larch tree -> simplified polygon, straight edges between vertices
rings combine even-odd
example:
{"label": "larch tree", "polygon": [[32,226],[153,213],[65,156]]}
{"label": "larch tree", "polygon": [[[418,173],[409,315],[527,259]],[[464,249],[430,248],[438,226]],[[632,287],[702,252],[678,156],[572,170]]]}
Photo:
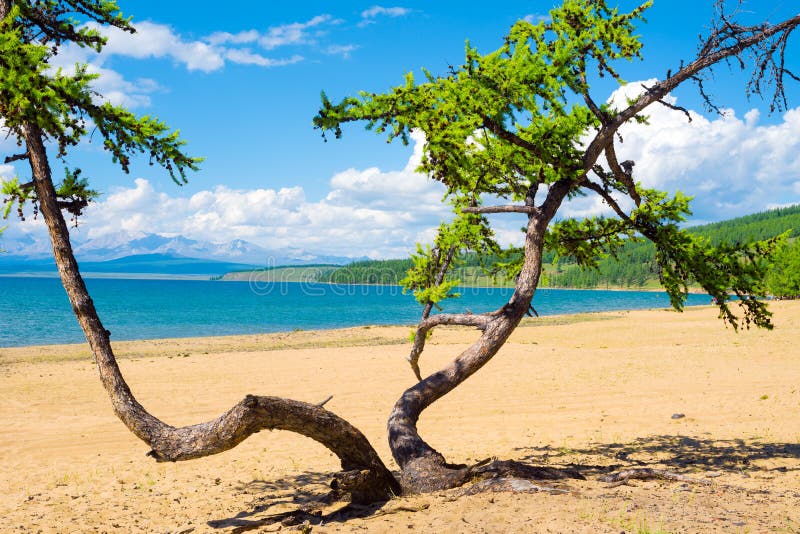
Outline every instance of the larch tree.
{"label": "larch tree", "polygon": [[[602,0],[566,0],[543,22],[517,21],[499,49],[486,55],[467,44],[465,62],[439,77],[426,70],[421,84],[407,73],[405,83],[381,94],[363,92],[334,104],[325,95],[315,126],[340,138],[344,123],[357,122],[406,143],[412,130],[426,134],[420,170],[444,184],[454,208],[454,221],[441,226],[433,246],[419,248],[404,284],[424,306],[409,359],[418,382],[403,393],[388,418],[390,448],[408,486],[424,491],[462,482],[475,474],[468,468],[454,468],[419,435],[416,424],[423,411],[485,365],[497,353],[525,315],[536,311],[530,306],[541,277],[544,248],[572,257],[583,267],[596,267],[599,256],[614,253],[627,240],[649,239],[655,244],[660,280],[676,310],[683,307],[690,283],[699,284],[719,305],[720,317],[735,329],[741,326],[773,327],[764,299],[766,262],[781,238],[743,245],[716,245],[678,227],[689,212],[689,197],[642,187],[632,161],[618,161],[619,128],[629,121],[647,122],[647,106],[664,105],[691,118],[689,112],[664,98],[682,83],[695,82],[708,107],[720,111],[702,86],[714,65],[731,61],[753,69],[747,92],[769,97],[773,110],[785,108],[784,79],[800,80],[786,65],[787,40],[800,22],[800,14],[779,24],[741,25],[726,13],[723,0],[715,2],[717,16],[709,35],[701,41],[696,58],[669,71],[621,109],[596,99],[589,80],[607,75],[623,85],[615,63],[642,58],[635,25],[653,2],[645,2],[629,13],[622,13]],[[515,290],[506,305],[486,314],[429,314],[438,301],[449,297],[457,282],[446,274],[466,250],[502,256],[492,267],[515,276]],[[481,338],[442,369],[422,378],[419,362],[429,332],[438,325],[462,325],[481,329]],[[486,213],[524,216],[524,246],[502,252],[494,240]],[[553,221],[564,203],[578,195],[599,195],[614,215]]]}
{"label": "larch tree", "polygon": [[[656,244],[662,279],[675,307],[680,309],[690,280],[695,280],[719,301],[721,317],[732,325],[772,326],[763,300],[763,263],[759,260],[775,243],[713,247],[677,227],[688,210],[688,199],[644,188],[634,178],[632,162],[618,162],[615,151],[617,131],[629,120],[646,120],[642,113],[649,105],[671,105],[663,99],[682,82],[699,81],[717,63],[752,56],[754,74],[748,89],[757,94],[772,88],[775,106],[784,106],[783,79],[796,76],[786,68],[784,54],[790,34],[800,23],[800,15],[780,23],[745,27],[722,13],[693,61],[679,66],[621,110],[596,102],[590,93],[590,72],[619,79],[614,62],[639,58],[641,45],[633,32],[649,2],[630,13],[620,13],[601,0],[567,0],[542,23],[517,22],[498,51],[484,55],[467,46],[465,62],[442,77],[431,74],[419,85],[409,74],[404,84],[383,94],[364,94],[335,104],[325,99],[314,124],[339,136],[341,124],[358,120],[405,142],[413,129],[426,135],[422,170],[446,185],[456,214],[453,221],[442,226],[433,246],[419,249],[405,283],[424,305],[423,317],[417,328],[410,359],[418,381],[399,399],[388,421],[390,447],[402,473],[392,474],[360,431],[322,406],[275,397],[249,395],[214,421],[176,428],[151,415],[135,398],[117,366],[107,331],[101,322],[75,262],[63,210],[77,217],[96,194],[78,169],[67,169],[61,185],[54,185],[50,157],[67,162],[70,150],[94,128],[114,161],[127,173],[132,157],[146,155],[181,184],[200,161],[188,155],[178,134],[154,118],[138,117],[105,101],[90,88],[94,77],[82,65],[68,72],[52,67],[53,57],[68,43],[101,51],[105,39],[84,22],[136,31],[112,0],[0,0],[0,118],[20,149],[4,161],[28,161],[31,175],[29,181],[14,180],[3,185],[7,200],[21,208],[28,202],[47,224],[61,280],[95,358],[101,380],[121,421],[151,448],[149,456],[160,462],[187,460],[223,452],[263,429],[289,430],[321,442],[341,459],[342,469],[331,482],[333,496],[346,495],[355,502],[374,502],[400,493],[454,487],[478,477],[564,476],[551,471],[505,461],[471,467],[450,464],[418,435],[416,423],[422,411],[478,370],[495,355],[528,311],[541,275],[542,251],[547,245],[591,267],[599,253],[612,252],[626,239],[650,239]],[[437,303],[452,294],[455,283],[447,273],[466,251],[500,253],[485,215],[491,213],[517,214],[526,220],[524,247],[503,252],[502,268],[516,274],[516,289],[506,305],[488,314],[431,314]],[[422,379],[419,362],[429,330],[444,324],[465,325],[481,329],[481,338],[444,368]],[[565,200],[584,193],[601,195],[617,217],[552,222]],[[735,315],[730,296],[735,296],[742,316]],[[486,197],[509,203],[485,205]]]}

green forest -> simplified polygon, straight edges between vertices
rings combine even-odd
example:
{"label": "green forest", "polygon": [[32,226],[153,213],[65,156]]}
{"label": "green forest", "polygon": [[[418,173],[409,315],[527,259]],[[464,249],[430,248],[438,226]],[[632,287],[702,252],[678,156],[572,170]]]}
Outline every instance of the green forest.
{"label": "green forest", "polygon": [[[771,238],[788,232],[788,238],[781,251],[777,254],[767,282],[770,292],[777,297],[800,297],[800,225],[800,205],[745,216],[725,221],[689,228],[688,231],[708,238],[713,243],[744,243]],[[611,288],[654,289],[660,287],[654,247],[649,241],[629,241],[613,256],[601,258],[596,269],[581,268],[572,257],[558,257],[551,251],[547,251],[544,260],[544,277],[540,287],[565,288]],[[372,284],[397,285],[412,265],[411,259],[359,261],[340,267],[327,266],[302,268],[303,281],[343,284]],[[513,285],[513,281],[501,274],[490,274],[475,254],[466,254],[459,265],[454,268],[454,273],[464,286],[486,286]],[[277,268],[256,273],[246,273],[252,278],[268,280],[283,279]],[[242,279],[243,273],[230,273],[225,279]],[[484,258],[484,265],[492,264],[492,258]]]}

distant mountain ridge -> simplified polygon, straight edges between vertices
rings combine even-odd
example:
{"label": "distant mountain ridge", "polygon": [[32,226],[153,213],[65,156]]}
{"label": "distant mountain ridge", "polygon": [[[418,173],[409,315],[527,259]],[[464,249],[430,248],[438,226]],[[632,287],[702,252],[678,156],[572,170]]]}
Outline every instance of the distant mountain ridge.
{"label": "distant mountain ridge", "polygon": [[[238,239],[223,243],[216,243],[193,240],[180,235],[170,236],[142,233],[130,233],[122,231],[92,239],[82,240],[76,239],[73,247],[82,271],[101,273],[153,273],[181,275],[218,275],[230,271],[286,265],[332,264],[343,265],[359,258],[316,254],[300,249],[289,248],[270,250],[244,240]],[[1,244],[6,253],[0,253],[0,273],[35,273],[55,271],[55,265],[48,246],[27,236],[21,239],[4,239]]]}
{"label": "distant mountain ridge", "polygon": [[[650,241],[637,242],[627,241],[616,256],[599,258],[599,270],[581,268],[571,256],[557,259],[554,251],[545,249],[543,259],[544,278],[540,287],[577,288],[584,289],[593,288],[660,289],[654,246]],[[262,270],[226,274],[222,279],[233,280],[292,281],[291,277],[304,276],[307,281],[341,284],[375,284],[394,285],[399,284],[413,264],[411,259],[402,259],[357,261],[337,268],[308,269],[302,272],[289,269]],[[689,232],[706,237],[715,244],[725,241],[731,243],[744,243],[771,238],[788,231],[790,241],[800,242],[800,204],[766,211],[715,223],[688,228]],[[464,286],[510,286],[514,283],[501,271],[494,276],[484,273],[482,260],[473,252],[462,258],[460,264],[452,270],[453,277],[459,279]],[[500,258],[484,258],[484,263],[489,264]]]}

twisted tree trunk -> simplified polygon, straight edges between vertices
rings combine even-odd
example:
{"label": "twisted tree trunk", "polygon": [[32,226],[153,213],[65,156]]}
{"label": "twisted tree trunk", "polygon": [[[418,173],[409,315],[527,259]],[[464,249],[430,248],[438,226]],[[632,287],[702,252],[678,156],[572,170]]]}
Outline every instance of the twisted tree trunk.
{"label": "twisted tree trunk", "polygon": [[404,392],[394,407],[388,422],[389,443],[394,458],[402,470],[404,486],[414,491],[432,491],[461,485],[473,476],[474,471],[464,466],[449,464],[442,455],[420,437],[416,424],[422,412],[433,403],[454,389],[491,360],[504,344],[529,309],[541,274],[544,231],[554,211],[539,211],[534,208],[530,214],[526,235],[525,260],[512,296],[506,305],[497,312],[488,316],[486,322],[481,321],[482,334],[476,342],[445,367],[429,376]]}
{"label": "twisted tree trunk", "polygon": [[354,502],[373,502],[386,499],[401,492],[400,486],[362,433],[345,420],[317,405],[275,397],[260,397],[249,395],[232,408],[214,420],[195,425],[175,428],[153,416],[137,401],[124,379],[113,354],[108,332],[102,324],[82,278],[70,244],[68,227],[59,208],[41,131],[36,125],[29,123],[24,125],[24,135],[39,209],[47,224],[60,277],[76,316],[94,355],[101,381],[109,396],[115,413],[130,430],[153,449],[148,454],[158,461],[175,461],[192,459],[225,451],[235,446],[252,434],[264,429],[289,430],[314,439],[328,448],[340,458],[343,472],[338,475],[332,484],[335,491],[350,493]]}

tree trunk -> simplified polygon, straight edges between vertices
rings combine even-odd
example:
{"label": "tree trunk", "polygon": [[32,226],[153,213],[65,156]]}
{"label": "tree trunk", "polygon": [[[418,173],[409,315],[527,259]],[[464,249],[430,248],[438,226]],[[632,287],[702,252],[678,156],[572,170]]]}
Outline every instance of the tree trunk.
{"label": "tree trunk", "polygon": [[168,425],[150,414],[134,397],[124,379],[115,359],[109,339],[110,333],[103,327],[80,273],[70,244],[68,227],[57,204],[57,196],[53,185],[42,132],[37,126],[27,123],[23,128],[39,209],[47,224],[60,277],[76,316],[94,355],[102,383],[111,399],[114,412],[132,432],[152,448],[149,454],[158,461],[178,461],[201,457],[225,451],[235,446],[252,434],[264,429],[289,430],[311,438],[323,444],[340,458],[343,471],[332,484],[334,490],[350,493],[354,502],[373,502],[387,499],[402,490],[363,434],[343,419],[317,405],[274,397],[258,397],[249,395],[217,419],[196,425],[178,428]]}
{"label": "tree trunk", "polygon": [[472,476],[472,471],[463,466],[448,464],[443,456],[424,441],[419,435],[416,424],[423,410],[454,389],[488,362],[501,348],[528,310],[540,277],[541,269],[544,231],[551,217],[540,213],[530,216],[526,234],[525,261],[517,281],[514,293],[507,304],[489,321],[479,340],[463,352],[450,364],[406,390],[395,405],[388,422],[389,444],[394,458],[402,470],[404,487],[412,491],[423,492],[455,487],[464,483]]}

